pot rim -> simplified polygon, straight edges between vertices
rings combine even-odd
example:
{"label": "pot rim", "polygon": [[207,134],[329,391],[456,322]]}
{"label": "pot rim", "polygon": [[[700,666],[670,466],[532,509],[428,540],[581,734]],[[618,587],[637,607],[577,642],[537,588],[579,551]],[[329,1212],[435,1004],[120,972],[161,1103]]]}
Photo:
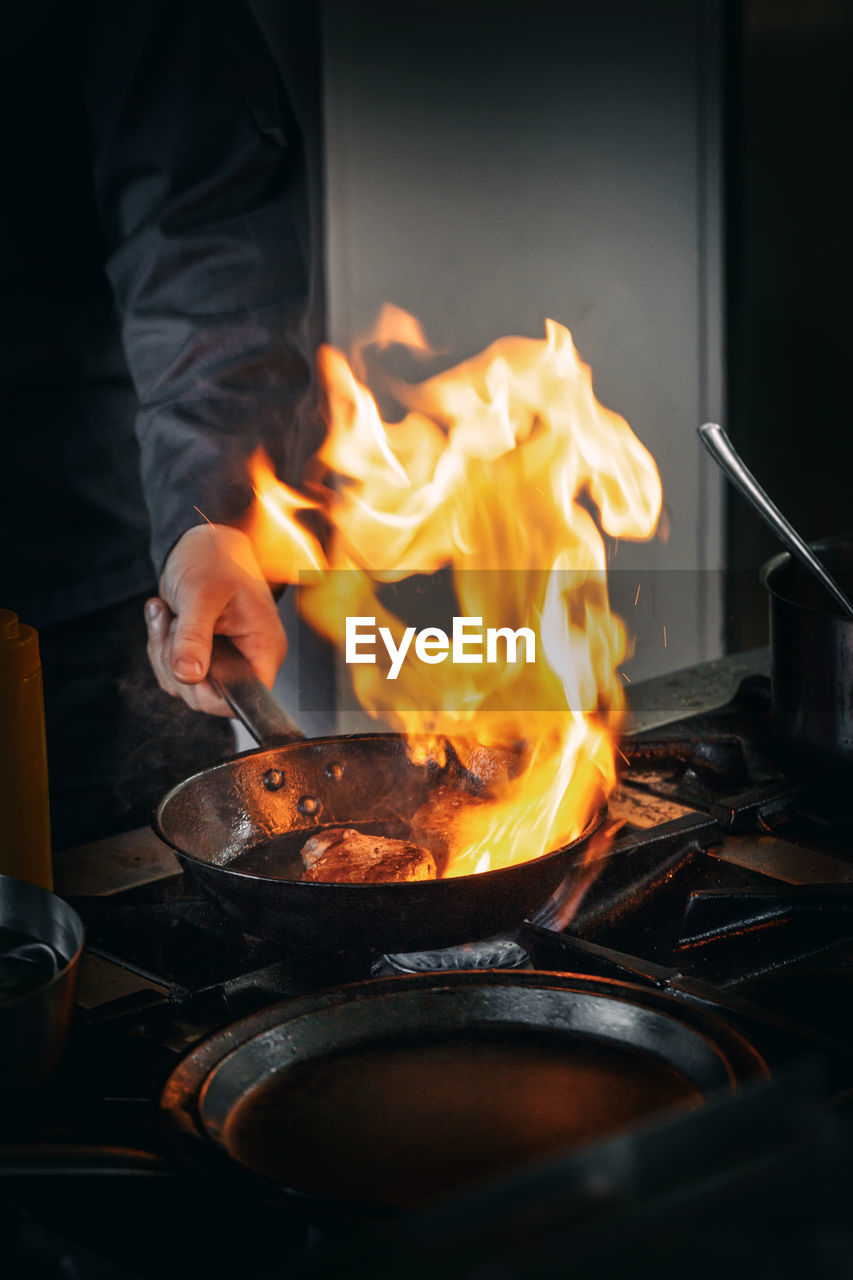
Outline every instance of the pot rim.
{"label": "pot rim", "polygon": [[35,988],[0,1003],[0,1016],[30,1001],[42,998],[52,988],[63,982],[79,963],[85,947],[85,927],[79,914],[64,898],[52,891],[15,877],[0,875],[0,889],[5,884],[10,885],[13,896],[22,896],[25,902],[28,898],[35,903],[45,899],[49,900],[51,908],[68,926],[75,944],[72,954],[68,957],[43,936],[38,936],[36,940],[52,947],[63,962],[49,979]]}
{"label": "pot rim", "polygon": [[[822,618],[832,617],[853,627],[853,621],[844,614],[827,593],[827,607],[817,608],[793,597],[795,593],[782,591],[772,580],[796,562],[795,557],[789,551],[782,551],[765,562],[759,570],[759,580],[770,596],[803,612]],[[809,543],[810,548],[817,553],[824,551],[831,551],[838,547],[849,546],[853,552],[853,535],[841,534],[822,538]]]}

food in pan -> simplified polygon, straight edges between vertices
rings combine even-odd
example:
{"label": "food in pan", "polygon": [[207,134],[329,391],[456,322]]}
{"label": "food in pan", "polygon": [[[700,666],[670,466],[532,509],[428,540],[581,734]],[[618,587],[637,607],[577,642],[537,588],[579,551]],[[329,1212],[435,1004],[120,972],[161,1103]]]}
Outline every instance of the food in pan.
{"label": "food in pan", "polygon": [[428,850],[410,841],[365,834],[351,828],[332,828],[308,838],[300,851],[304,866],[303,881],[356,883],[430,880],[438,877],[435,860]]}
{"label": "food in pan", "polygon": [[475,742],[456,740],[453,745],[454,753],[465,775],[464,787],[473,782],[478,789],[484,789],[492,795],[503,790],[508,782],[518,773],[521,763],[520,751],[497,747],[487,747]]}
{"label": "food in pan", "polygon": [[453,843],[453,838],[460,814],[474,806],[482,805],[484,800],[461,789],[440,785],[433,792],[424,804],[417,809],[411,820],[411,834],[414,840],[432,853],[441,868],[446,861]]}

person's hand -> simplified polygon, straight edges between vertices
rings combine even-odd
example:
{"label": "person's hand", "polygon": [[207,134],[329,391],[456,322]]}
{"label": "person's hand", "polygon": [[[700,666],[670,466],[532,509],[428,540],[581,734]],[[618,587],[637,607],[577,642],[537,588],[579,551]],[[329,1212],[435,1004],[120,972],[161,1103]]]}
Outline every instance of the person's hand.
{"label": "person's hand", "polygon": [[178,541],[167,558],[159,586],[160,595],[145,603],[149,661],[162,689],[198,710],[227,717],[233,714],[206,680],[214,634],[226,634],[243,653],[267,687],[271,687],[287,652],[287,641],[272,594],[258,567],[249,538],[239,530],[223,525],[201,525],[188,530]]}

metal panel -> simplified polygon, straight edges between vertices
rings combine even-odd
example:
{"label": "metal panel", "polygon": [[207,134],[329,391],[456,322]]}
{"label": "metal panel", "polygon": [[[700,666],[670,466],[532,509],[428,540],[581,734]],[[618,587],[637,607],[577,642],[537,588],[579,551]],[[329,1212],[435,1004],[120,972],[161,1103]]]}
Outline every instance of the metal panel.
{"label": "metal panel", "polygon": [[627,668],[633,681],[718,655],[722,648],[721,576],[722,554],[721,483],[695,439],[695,426],[722,411],[722,399],[719,0],[606,0],[593,6],[534,0],[522,7],[499,0],[412,2],[325,0],[328,287],[330,333],[342,347],[368,328],[383,301],[391,300],[418,315],[433,343],[463,357],[508,332],[539,336],[548,315],[570,327],[603,403],[622,413],[656,456],[662,473],[670,532],[669,543],[621,544],[611,562],[615,603],[637,634],[637,654]]}

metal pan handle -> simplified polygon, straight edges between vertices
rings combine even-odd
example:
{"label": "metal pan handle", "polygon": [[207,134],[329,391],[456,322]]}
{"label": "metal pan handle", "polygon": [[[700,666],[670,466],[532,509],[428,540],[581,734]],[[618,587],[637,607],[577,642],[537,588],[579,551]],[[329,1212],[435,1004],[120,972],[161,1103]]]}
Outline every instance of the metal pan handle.
{"label": "metal pan handle", "polygon": [[216,691],[226,701],[236,717],[260,746],[272,746],[304,740],[305,735],[280,706],[271,693],[257,676],[247,659],[228,638],[220,635],[214,638],[208,680]]}

